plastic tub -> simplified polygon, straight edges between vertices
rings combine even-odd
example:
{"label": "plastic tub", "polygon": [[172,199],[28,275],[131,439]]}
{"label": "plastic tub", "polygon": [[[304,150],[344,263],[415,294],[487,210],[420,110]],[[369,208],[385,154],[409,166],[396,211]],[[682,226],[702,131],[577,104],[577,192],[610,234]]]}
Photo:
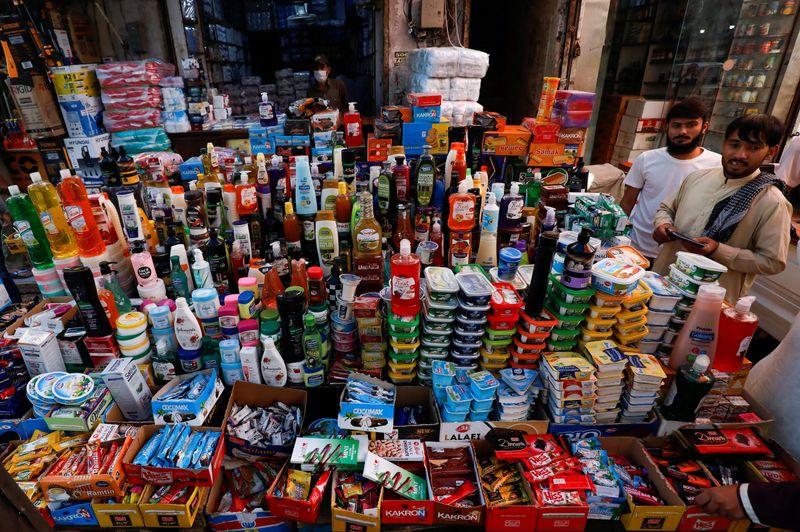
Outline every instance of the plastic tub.
{"label": "plastic tub", "polygon": [[693,306],[691,305],[687,305],[682,303],[678,303],[675,307],[673,313],[676,318],[684,320],[687,319],[692,310]]}
{"label": "plastic tub", "polygon": [[662,326],[658,326],[648,325],[649,333],[642,339],[645,341],[649,341],[654,342],[659,344],[662,339],[664,334],[668,328],[666,325]]}
{"label": "plastic tub", "polygon": [[336,315],[333,315],[331,319],[331,327],[333,331],[343,333],[351,332],[357,330],[357,323],[355,320],[347,322],[341,321],[338,319]]}
{"label": "plastic tub", "polygon": [[638,310],[624,310],[616,316],[617,321],[621,324],[625,324],[638,322],[641,318],[647,315],[648,311],[649,310],[645,307]]}
{"label": "plastic tub", "polygon": [[[427,306],[426,300],[423,300],[422,309],[422,318],[428,322],[436,322],[444,324],[451,324],[455,318],[454,313],[452,317],[446,318],[438,317],[444,312],[440,309],[430,314],[429,310]],[[452,310],[447,312],[453,312]]]}
{"label": "plastic tub", "polygon": [[547,340],[547,347],[548,351],[557,352],[565,352],[572,351],[576,345],[576,341],[557,341]]}
{"label": "plastic tub", "polygon": [[454,355],[465,355],[469,356],[473,355],[477,355],[482,345],[481,340],[473,343],[463,343],[458,341],[454,339],[451,346],[450,352]]}
{"label": "plastic tub", "polygon": [[432,300],[439,301],[447,301],[451,296],[459,291],[459,285],[453,272],[450,268],[430,266],[425,269],[425,281],[427,294]]}
{"label": "plastic tub", "polygon": [[419,315],[415,316],[413,320],[409,320],[401,318],[390,312],[387,319],[389,331],[391,333],[399,333],[403,334],[412,333],[418,329],[419,323]]}
{"label": "plastic tub", "polygon": [[390,370],[387,374],[388,378],[395,384],[410,384],[414,379],[417,375],[415,371],[411,371],[410,373],[398,373]]}
{"label": "plastic tub", "polygon": [[[611,327],[618,321],[615,319],[598,319],[587,317],[585,321],[585,329],[590,331],[601,332],[607,332],[611,330]],[[553,338],[553,334],[551,331],[551,336],[554,340],[558,340],[558,338]]]}
{"label": "plastic tub", "polygon": [[520,309],[524,306],[524,302],[512,284],[505,282],[497,282],[492,285],[496,288],[492,295],[490,303],[493,313],[498,316],[517,316]]}
{"label": "plastic tub", "polygon": [[506,362],[510,356],[510,351],[506,346],[505,352],[489,351],[485,349],[480,349],[480,354],[483,361],[488,364],[502,364]]}
{"label": "plastic tub", "polygon": [[480,320],[466,320],[461,318],[457,318],[456,322],[456,327],[462,330],[476,332],[484,330],[487,320],[486,319]]}
{"label": "plastic tub", "polygon": [[619,334],[625,336],[632,335],[647,329],[647,320],[645,316],[641,316],[638,320],[630,322],[624,323],[617,323],[614,327],[614,331]]}
{"label": "plastic tub", "polygon": [[626,295],[615,296],[598,291],[593,298],[592,302],[595,306],[605,308],[614,308],[621,307],[621,302],[625,299]]}
{"label": "plastic tub", "polygon": [[400,374],[407,375],[413,373],[417,365],[416,361],[406,362],[396,362],[392,360],[389,360],[388,363],[390,371]]}
{"label": "plastic tub", "polygon": [[504,315],[500,316],[496,315],[493,312],[488,315],[489,328],[500,331],[515,329],[519,318],[518,313],[513,315]]}
{"label": "plastic tub", "polygon": [[552,288],[555,295],[563,301],[567,303],[573,303],[584,304],[589,302],[595,293],[594,289],[589,287],[578,290],[567,287],[560,283],[559,277],[551,275],[550,278]]}
{"label": "plastic tub", "polygon": [[[590,342],[604,340],[610,338],[613,334],[612,330],[602,331],[590,330],[582,326],[579,328],[581,340],[585,342]],[[574,343],[574,342],[565,340],[563,343],[571,342]]]}
{"label": "plastic tub", "polygon": [[441,410],[443,420],[446,422],[460,423],[466,421],[466,416],[468,415],[468,411],[466,412],[456,413],[449,411],[446,407]]}
{"label": "plastic tub", "polygon": [[566,316],[558,314],[554,314],[556,321],[556,327],[563,329],[573,329],[580,325],[585,319],[583,315],[578,315]]}
{"label": "plastic tub", "polygon": [[390,341],[390,345],[395,352],[399,355],[410,354],[416,352],[420,345],[419,340],[409,344],[399,344],[394,341]]}
{"label": "plastic tub", "polygon": [[669,344],[667,345],[672,345],[680,332],[673,330],[668,327],[664,334],[662,338],[662,343]]}
{"label": "plastic tub", "polygon": [[424,300],[423,306],[424,308],[423,310],[427,319],[433,320],[448,321],[452,321],[456,316],[455,311],[457,310],[448,308],[447,309],[441,308],[437,308],[431,307],[428,301]]}
{"label": "plastic tub", "polygon": [[722,275],[728,271],[727,267],[704,256],[684,251],[680,251],[676,253],[676,260],[675,264],[676,268],[689,277],[700,282],[713,282],[718,280]]}
{"label": "plastic tub", "polygon": [[450,335],[439,335],[424,333],[421,337],[421,343],[423,346],[432,344],[435,345],[442,345],[446,344],[449,345],[449,341]]}
{"label": "plastic tub", "polygon": [[550,298],[551,308],[556,315],[567,316],[582,316],[589,307],[589,303],[567,303],[554,294],[552,287],[547,290],[547,293]]}
{"label": "plastic tub", "polygon": [[647,324],[651,327],[666,326],[671,318],[673,313],[669,311],[657,311],[650,309],[647,313]]}
{"label": "plastic tub", "polygon": [[488,421],[489,415],[491,412],[491,407],[490,409],[477,411],[471,409],[468,416],[469,420],[475,422]]}
{"label": "plastic tub", "polygon": [[144,333],[147,328],[147,318],[145,314],[136,311],[132,311],[123,314],[118,317],[116,325],[118,332],[121,336],[135,336]]}
{"label": "plastic tub", "polygon": [[480,411],[487,410],[491,410],[492,407],[496,399],[494,395],[492,397],[485,399],[477,399],[473,398],[471,406],[471,410]]}
{"label": "plastic tub", "polygon": [[124,348],[120,347],[120,350],[125,357],[133,358],[137,358],[142,356],[146,354],[151,348],[149,339],[145,335],[144,341],[137,345],[133,347],[128,347]]}
{"label": "plastic tub", "polygon": [[471,272],[461,272],[455,276],[459,286],[462,300],[469,305],[477,306],[481,306],[489,304],[494,288],[488,280],[483,276],[477,273]]}
{"label": "plastic tub", "polygon": [[652,292],[648,285],[640,281],[632,292],[623,300],[622,305],[625,308],[629,310],[637,310],[643,307],[646,302],[651,298]]}
{"label": "plastic tub", "polygon": [[519,312],[519,326],[518,331],[525,332],[532,334],[546,333],[552,330],[558,323],[554,315],[550,311],[544,308],[540,316],[534,319],[522,310]]}
{"label": "plastic tub", "polygon": [[648,354],[654,354],[657,350],[660,344],[660,341],[649,341],[644,339],[638,343],[639,353]]}
{"label": "plastic tub", "polygon": [[709,284],[713,284],[713,282],[705,282],[697,280],[689,276],[680,270],[674,265],[670,265],[669,280],[685,293],[695,297],[701,285]]}
{"label": "plastic tub", "polygon": [[410,353],[399,354],[390,348],[386,351],[390,361],[400,364],[404,364],[413,363],[417,359],[418,355],[416,352]]}
{"label": "plastic tub", "polygon": [[446,393],[445,408],[454,413],[468,412],[472,403],[472,397],[469,391],[466,387],[457,385],[452,385],[445,388]]}
{"label": "plastic tub", "polygon": [[393,342],[399,345],[405,345],[418,344],[419,333],[416,329],[415,331],[408,333],[390,333],[390,337]]}
{"label": "plastic tub", "polygon": [[647,304],[651,310],[666,311],[672,311],[682,296],[681,292],[666,278],[654,272],[646,272],[642,280],[651,290],[653,294]]}
{"label": "plastic tub", "polygon": [[673,332],[679,333],[685,324],[686,320],[680,319],[673,316],[670,320],[668,326],[670,331],[675,331]]}
{"label": "plastic tub", "polygon": [[517,364],[538,365],[538,363],[541,358],[541,352],[531,353],[522,353],[513,349],[510,350],[511,356],[510,364]]}
{"label": "plastic tub", "polygon": [[649,334],[649,329],[645,326],[643,331],[631,334],[621,334],[615,331],[615,338],[618,343],[624,346],[629,346],[634,344],[640,341]]}
{"label": "plastic tub", "polygon": [[508,282],[517,290],[522,291],[526,289],[528,282],[523,275],[522,268],[518,269],[512,280],[505,280],[500,277],[499,272],[499,268],[495,267],[489,270],[490,283],[504,282]]}
{"label": "plastic tub", "polygon": [[489,280],[489,276],[485,269],[479,264],[470,263],[468,264],[461,264],[455,266],[455,273],[466,272],[471,272],[478,273],[484,276]]}
{"label": "plastic tub", "polygon": [[496,373],[501,370],[506,368],[509,364],[507,362],[495,363],[489,363],[481,358],[478,363],[480,370],[490,371],[488,372]]}
{"label": "plastic tub", "polygon": [[574,329],[553,329],[550,334],[550,338],[555,341],[567,341],[574,340],[580,333],[579,327]]}
{"label": "plastic tub", "polygon": [[587,317],[594,319],[600,319],[604,320],[615,319],[618,313],[622,311],[622,306],[606,307],[594,305],[590,305],[588,310]]}
{"label": "plastic tub", "polygon": [[631,246],[626,245],[624,246],[618,246],[612,247],[607,250],[607,255],[608,257],[641,267],[641,268],[646,269],[650,267],[650,263],[648,259],[643,256],[640,252]]}
{"label": "plastic tub", "polygon": [[449,352],[450,342],[442,342],[438,343],[430,342],[421,342],[421,349],[425,348],[427,352],[435,354],[443,352],[446,354]]}
{"label": "plastic tub", "polygon": [[427,305],[429,309],[440,311],[452,311],[456,310],[459,306],[458,301],[458,295],[452,295],[451,298],[445,301],[436,301],[429,298],[428,297],[424,298],[424,301]]}
{"label": "plastic tub", "polygon": [[508,343],[499,344],[490,342],[488,339],[484,338],[482,339],[483,345],[481,351],[492,354],[499,355],[504,355],[509,353],[509,346],[513,343],[513,339],[509,339]]}
{"label": "plastic tub", "polygon": [[477,362],[480,357],[479,353],[468,355],[450,354],[457,368],[472,368],[477,367]]}
{"label": "plastic tub", "polygon": [[592,286],[596,289],[611,295],[618,296],[628,294],[634,290],[646,271],[643,268],[614,259],[606,258],[593,265],[592,270]]}
{"label": "plastic tub", "polygon": [[470,389],[473,398],[480,400],[489,399],[494,397],[499,386],[499,382],[491,373],[484,371],[469,374],[470,382]]}
{"label": "plastic tub", "polygon": [[433,334],[439,333],[444,334],[451,334],[453,330],[452,322],[444,321],[432,321],[426,318],[422,320],[423,327],[423,331]]}
{"label": "plastic tub", "polygon": [[541,339],[541,343],[531,344],[527,344],[522,342],[519,338],[515,337],[513,339],[513,348],[509,349],[513,351],[515,349],[522,354],[537,354],[542,352],[546,347],[546,342],[547,334]]}
{"label": "plastic tub", "polygon": [[509,330],[495,330],[491,328],[485,329],[486,338],[487,336],[490,341],[510,341],[511,337],[516,333],[516,328]]}
{"label": "plastic tub", "polygon": [[472,320],[481,321],[485,322],[488,316],[489,306],[484,307],[486,308],[479,309],[477,310],[473,308],[461,307],[455,311],[455,317],[464,320]]}
{"label": "plastic tub", "polygon": [[432,372],[433,382],[435,386],[450,386],[455,376],[455,366],[450,362],[436,360],[432,364]]}
{"label": "plastic tub", "polygon": [[461,343],[462,344],[473,344],[480,341],[483,336],[483,332],[464,332],[456,330],[452,335],[452,339]]}

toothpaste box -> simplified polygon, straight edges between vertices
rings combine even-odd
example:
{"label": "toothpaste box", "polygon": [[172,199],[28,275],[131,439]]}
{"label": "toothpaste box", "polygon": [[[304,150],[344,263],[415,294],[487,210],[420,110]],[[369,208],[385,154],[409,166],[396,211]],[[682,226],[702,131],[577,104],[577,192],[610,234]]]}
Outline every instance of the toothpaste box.
{"label": "toothpaste box", "polygon": [[[369,432],[391,433],[393,428],[396,393],[391,403],[368,403],[348,402],[344,401],[344,390],[340,401],[340,409],[338,417],[338,427],[343,430],[353,430]],[[351,373],[349,379],[363,382],[369,385],[391,391],[396,390],[394,386],[381,380],[365,375],[357,373]]]}
{"label": "toothpaste box", "polygon": [[363,476],[378,483],[391,490],[408,499],[415,500],[422,500],[426,499],[427,490],[426,481],[422,478],[391,462],[373,453],[369,452],[366,458],[363,471]]}
{"label": "toothpaste box", "polygon": [[217,372],[216,368],[202,371],[206,375],[210,374],[213,385],[207,385],[196,399],[192,400],[183,398],[173,399],[162,399],[173,388],[185,380],[190,380],[195,377],[197,373],[181,375],[173,379],[162,388],[152,399],[151,405],[155,425],[161,425],[171,423],[185,423],[191,426],[201,426],[205,420],[210,414],[224,388],[223,384],[217,377]]}
{"label": "toothpaste box", "polygon": [[119,408],[126,419],[141,421],[150,419],[152,415],[151,405],[152,399],[152,394],[134,360],[127,357],[112,360],[105,368],[101,376]]}

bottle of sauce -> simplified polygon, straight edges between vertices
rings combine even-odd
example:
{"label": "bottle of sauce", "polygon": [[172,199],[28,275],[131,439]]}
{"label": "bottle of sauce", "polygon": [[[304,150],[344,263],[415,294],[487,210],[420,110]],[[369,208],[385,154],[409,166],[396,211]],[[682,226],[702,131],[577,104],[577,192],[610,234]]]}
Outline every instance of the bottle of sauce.
{"label": "bottle of sauce", "polygon": [[294,212],[293,204],[287,200],[284,205],[283,227],[288,249],[290,253],[294,250],[301,250],[301,234],[302,232],[300,222],[297,216]]}
{"label": "bottle of sauce", "polygon": [[418,207],[426,207],[431,203],[436,176],[436,165],[431,152],[431,146],[427,145],[423,147],[423,153],[419,159],[415,170],[414,181],[416,185],[416,197]]}
{"label": "bottle of sauce", "polygon": [[699,355],[706,355],[712,363],[719,337],[718,332],[722,304],[727,289],[717,285],[700,285],[695,303],[673,346],[669,364],[674,369],[678,369],[687,362],[693,362]]}
{"label": "bottle of sauce", "polygon": [[412,226],[410,213],[408,204],[404,202],[397,205],[397,217],[396,228],[394,232],[393,239],[394,249],[400,249],[401,240],[406,239],[412,242],[415,238],[415,232]]}
{"label": "bottle of sauce", "polygon": [[661,413],[666,419],[687,422],[693,422],[695,418],[695,412],[700,402],[712,389],[715,378],[709,370],[710,360],[707,355],[701,354],[696,357],[693,362],[682,364],[678,370],[670,388],[665,398]]}
{"label": "bottle of sauce", "polygon": [[353,252],[354,272],[361,277],[362,281],[359,285],[359,289],[365,291],[379,291],[383,286],[384,267],[382,257],[381,245],[382,241],[382,230],[373,213],[372,196],[367,192],[362,192],[360,197],[361,209],[361,217],[353,232],[354,247]]}
{"label": "bottle of sauce", "polygon": [[753,336],[758,326],[758,317],[750,311],[751,305],[755,300],[755,296],[747,296],[739,299],[734,307],[724,308],[720,317],[719,328],[719,337],[712,367],[722,372],[733,373],[739,370],[743,362]]}
{"label": "bottle of sauce", "polygon": [[351,238],[350,226],[352,210],[352,202],[347,191],[347,184],[343,182],[338,182],[338,194],[335,202],[336,224],[339,242],[349,242]]}
{"label": "bottle of sauce", "polygon": [[411,253],[411,244],[409,239],[403,239],[399,245],[400,252],[391,257],[391,277],[392,313],[401,316],[416,316],[420,310],[420,257]]}
{"label": "bottle of sauce", "polygon": [[409,197],[410,181],[410,168],[405,163],[405,157],[401,156],[397,156],[395,159],[397,164],[392,168],[392,179],[394,183],[396,202],[402,202],[407,201],[411,198]]}
{"label": "bottle of sauce", "polygon": [[587,227],[583,227],[578,236],[577,241],[572,243],[567,246],[565,256],[563,273],[561,279],[562,285],[576,290],[580,290],[588,287],[591,282],[592,274],[592,267],[596,250],[589,242],[591,235],[591,230]]}
{"label": "bottle of sauce", "polygon": [[308,278],[309,305],[314,306],[327,303],[327,299],[325,283],[323,276],[323,271],[321,267],[317,266],[313,266],[308,268],[307,272]]}
{"label": "bottle of sauce", "polygon": [[467,176],[467,165],[463,145],[457,149],[456,157],[452,165],[452,172],[450,188],[454,188],[460,184]]}

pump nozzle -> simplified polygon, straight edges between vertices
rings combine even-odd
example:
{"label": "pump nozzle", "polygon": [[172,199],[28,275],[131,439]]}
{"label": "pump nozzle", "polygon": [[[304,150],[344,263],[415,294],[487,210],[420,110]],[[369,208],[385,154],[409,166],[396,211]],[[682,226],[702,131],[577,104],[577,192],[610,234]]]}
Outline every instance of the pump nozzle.
{"label": "pump nozzle", "polygon": [[244,185],[249,183],[249,175],[248,177],[249,171],[247,170],[241,170],[240,175],[240,183]]}
{"label": "pump nozzle", "polygon": [[203,255],[202,250],[196,248],[196,249],[193,250],[193,254],[195,263],[199,263],[204,262],[204,258]]}
{"label": "pump nozzle", "polygon": [[42,177],[40,173],[38,172],[33,172],[30,174],[30,178],[33,183],[37,183],[42,181]]}
{"label": "pump nozzle", "polygon": [[11,196],[15,196],[20,194],[19,186],[15,185],[9,185],[8,188],[9,193]]}
{"label": "pump nozzle", "polygon": [[355,109],[356,103],[357,102],[348,102],[348,112],[351,113],[355,113],[356,111],[356,107]]}
{"label": "pump nozzle", "polygon": [[72,172],[68,169],[61,169],[60,172],[60,177],[63,179],[68,178],[72,176]]}
{"label": "pump nozzle", "polygon": [[739,299],[736,304],[735,307],[736,312],[741,313],[745,313],[750,312],[751,307],[756,298],[755,296],[746,296]]}
{"label": "pump nozzle", "polygon": [[409,256],[411,253],[411,245],[409,240],[407,239],[402,239],[400,245],[400,252],[401,256]]}
{"label": "pump nozzle", "polygon": [[266,92],[262,92],[261,95],[262,102],[268,102],[268,95]]}
{"label": "pump nozzle", "polygon": [[518,194],[519,192],[519,183],[517,182],[513,182],[511,183],[510,192],[512,194]]}
{"label": "pump nozzle", "polygon": [[701,374],[706,372],[709,367],[711,362],[709,357],[704,354],[699,354],[695,359],[692,368],[693,372]]}
{"label": "pump nozzle", "polygon": [[556,224],[556,212],[554,207],[546,207],[545,219],[542,226],[549,227],[554,227]]}
{"label": "pump nozzle", "polygon": [[468,193],[469,189],[472,185],[472,181],[467,179],[464,179],[458,183],[458,193],[463,194],[464,194]]}

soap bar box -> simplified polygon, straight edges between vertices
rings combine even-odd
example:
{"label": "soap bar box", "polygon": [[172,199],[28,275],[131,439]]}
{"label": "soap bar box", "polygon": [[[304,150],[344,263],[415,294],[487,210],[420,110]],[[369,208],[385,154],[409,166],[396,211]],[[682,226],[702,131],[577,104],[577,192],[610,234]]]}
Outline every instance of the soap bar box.
{"label": "soap bar box", "polygon": [[193,400],[183,399],[165,400],[161,399],[173,388],[185,380],[190,380],[195,377],[197,373],[181,375],[168,382],[152,399],[153,421],[158,425],[173,423],[184,423],[190,426],[201,426],[211,413],[224,388],[223,384],[217,377],[217,372],[216,368],[201,371],[205,375],[211,374],[214,385],[206,387],[197,399]]}

